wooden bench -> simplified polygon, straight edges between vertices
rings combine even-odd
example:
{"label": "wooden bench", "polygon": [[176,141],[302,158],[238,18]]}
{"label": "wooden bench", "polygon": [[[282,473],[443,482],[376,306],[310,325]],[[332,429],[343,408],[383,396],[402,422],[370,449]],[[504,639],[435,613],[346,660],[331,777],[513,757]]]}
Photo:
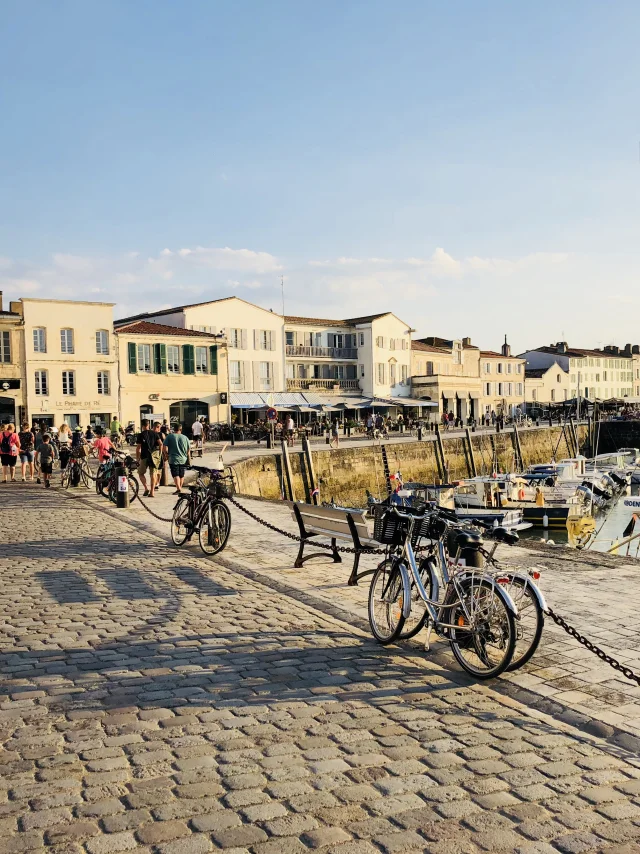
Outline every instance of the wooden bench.
{"label": "wooden bench", "polygon": [[352,510],[318,506],[297,501],[293,506],[293,517],[298,523],[301,538],[299,550],[294,566],[298,569],[308,560],[314,557],[326,557],[328,552],[321,552],[304,555],[304,548],[307,542],[317,535],[331,538],[333,563],[341,563],[342,559],[338,551],[336,539],[351,541],[355,550],[352,571],[347,584],[351,586],[357,585],[359,579],[376,571],[371,569],[358,574],[359,562],[362,550],[368,548],[379,548],[379,543],[372,539],[365,520],[365,510]]}

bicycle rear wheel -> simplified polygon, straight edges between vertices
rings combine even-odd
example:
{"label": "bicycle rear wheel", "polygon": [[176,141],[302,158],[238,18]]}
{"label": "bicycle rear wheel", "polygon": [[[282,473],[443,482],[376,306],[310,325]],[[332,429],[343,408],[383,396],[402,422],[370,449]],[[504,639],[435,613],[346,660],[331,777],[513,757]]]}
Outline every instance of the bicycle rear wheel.
{"label": "bicycle rear wheel", "polygon": [[69,463],[62,472],[61,475],[61,487],[65,489],[69,488],[71,483],[71,467]]}
{"label": "bicycle rear wheel", "polygon": [[[499,585],[493,584],[487,579],[468,576],[449,586],[442,615],[442,620],[457,627],[447,630],[452,651],[459,664],[469,673],[479,679],[494,678],[504,671],[511,662],[515,648],[516,634],[514,615],[509,606],[507,596]],[[446,607],[448,600],[450,607]]]}
{"label": "bicycle rear wheel", "polygon": [[368,605],[368,613],[371,630],[377,641],[384,645],[389,644],[399,637],[405,622],[403,611],[403,603],[411,596],[410,587],[399,567],[398,560],[385,560],[377,568],[372,578],[369,590]]}
{"label": "bicycle rear wheel", "polygon": [[518,669],[528,662],[535,653],[539,645],[544,625],[544,615],[539,601],[532,589],[532,583],[525,577],[515,576],[508,573],[500,576],[510,580],[502,586],[511,597],[518,611],[518,615],[515,621],[516,633],[516,645],[512,660],[506,670],[511,671]]}
{"label": "bicycle rear wheel", "polygon": [[171,537],[174,544],[181,547],[187,540],[192,529],[191,522],[189,516],[189,501],[187,497],[183,497],[178,499],[174,509],[171,524]]}
{"label": "bicycle rear wheel", "polygon": [[80,479],[83,485],[87,488],[89,488],[90,476],[91,476],[89,466],[85,458],[79,463]]}
{"label": "bicycle rear wheel", "polygon": [[208,555],[217,554],[225,548],[229,537],[231,526],[231,515],[227,506],[222,501],[208,501],[200,518],[199,529],[199,541],[202,551]]}
{"label": "bicycle rear wheel", "polygon": [[[398,634],[398,639],[403,640],[412,638],[419,633],[426,624],[429,614],[426,604],[420,595],[416,584],[412,576],[410,583],[411,597],[411,611],[409,617],[407,617],[402,631]],[[432,558],[428,558],[421,562],[418,569],[420,574],[423,585],[429,599],[433,599],[433,587],[432,582],[434,567],[434,563]]]}

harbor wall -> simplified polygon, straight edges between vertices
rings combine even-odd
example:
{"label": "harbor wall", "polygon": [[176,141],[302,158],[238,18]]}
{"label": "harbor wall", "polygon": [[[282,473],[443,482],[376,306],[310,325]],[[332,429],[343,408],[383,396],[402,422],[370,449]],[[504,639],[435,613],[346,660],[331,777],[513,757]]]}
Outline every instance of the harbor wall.
{"label": "harbor wall", "polygon": [[606,421],[604,422],[599,422],[596,430],[597,450],[598,453],[615,453],[619,448],[626,447],[631,447],[640,448],[640,421]]}
{"label": "harbor wall", "polygon": [[[364,445],[333,450],[312,445],[312,457],[316,483],[320,487],[320,501],[334,501],[351,506],[364,506],[367,490],[378,498],[386,494],[382,447]],[[283,486],[287,495],[281,455],[277,454],[251,458],[233,465],[239,493],[269,499],[281,498]],[[428,441],[384,444],[391,472],[400,471],[405,482],[411,481],[434,482],[439,478],[435,443],[430,437]],[[509,432],[471,434],[477,474],[491,474],[495,469],[506,472],[514,470],[515,452],[513,434]],[[520,432],[520,440],[524,465],[549,462],[554,455],[560,459],[571,455],[561,428],[539,428]],[[463,438],[443,438],[442,443],[450,481],[469,476]],[[289,451],[295,500],[310,500],[309,476],[304,455],[298,447]],[[586,440],[586,428],[580,427],[579,442]]]}

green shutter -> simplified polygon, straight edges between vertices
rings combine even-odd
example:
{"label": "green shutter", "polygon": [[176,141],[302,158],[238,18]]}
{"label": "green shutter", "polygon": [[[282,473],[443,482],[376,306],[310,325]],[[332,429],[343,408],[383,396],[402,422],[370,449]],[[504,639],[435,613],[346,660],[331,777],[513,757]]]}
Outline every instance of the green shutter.
{"label": "green shutter", "polygon": [[128,342],[128,357],[129,373],[137,373],[137,353],[136,344],[132,342]]}
{"label": "green shutter", "polygon": [[166,344],[158,343],[154,345],[154,373],[161,374],[167,374],[167,357]]}
{"label": "green shutter", "polygon": [[183,345],[182,349],[183,361],[183,374],[195,374],[195,358],[193,345]]}
{"label": "green shutter", "polygon": [[218,371],[218,362],[217,345],[212,345],[214,346],[210,346],[210,373],[213,375],[217,375]]}

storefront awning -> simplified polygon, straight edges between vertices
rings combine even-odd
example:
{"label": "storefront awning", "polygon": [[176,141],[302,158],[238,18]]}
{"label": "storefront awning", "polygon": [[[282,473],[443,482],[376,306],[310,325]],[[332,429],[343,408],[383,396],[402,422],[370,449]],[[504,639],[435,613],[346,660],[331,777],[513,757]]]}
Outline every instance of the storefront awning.
{"label": "storefront awning", "polygon": [[453,400],[456,396],[456,392],[450,389],[443,389],[441,393],[441,394],[445,399],[449,400]]}
{"label": "storefront awning", "polygon": [[262,409],[266,407],[266,405],[260,394],[252,392],[230,392],[230,402],[232,407],[244,409]]}
{"label": "storefront awning", "polygon": [[477,400],[475,399],[480,399],[481,396],[479,392],[474,391],[470,391],[469,390],[468,395],[471,399]]}

